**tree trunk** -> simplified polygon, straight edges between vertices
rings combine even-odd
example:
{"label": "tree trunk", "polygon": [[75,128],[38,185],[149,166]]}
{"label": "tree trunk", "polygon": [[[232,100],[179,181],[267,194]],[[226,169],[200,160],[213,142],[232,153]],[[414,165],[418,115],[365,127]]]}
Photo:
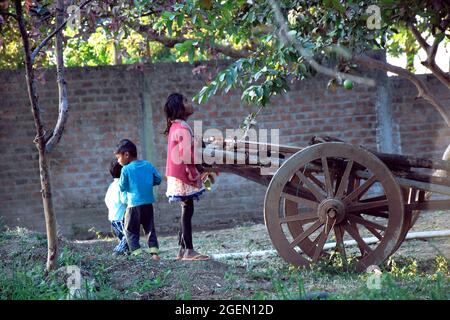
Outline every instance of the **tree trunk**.
{"label": "tree trunk", "polygon": [[55,269],[56,265],[57,251],[56,220],[53,208],[49,172],[48,168],[47,155],[45,149],[45,133],[41,119],[37,92],[36,87],[36,82],[32,62],[28,35],[23,17],[22,6],[20,0],[15,0],[15,4],[19,27],[24,47],[27,85],[28,92],[31,105],[31,109],[37,134],[34,142],[38,150],[39,156],[39,164],[41,185],[41,189],[46,225],[48,248],[48,253],[46,267],[47,271]]}
{"label": "tree trunk", "polygon": [[56,269],[57,259],[57,238],[56,217],[54,213],[51,190],[50,179],[48,165],[47,154],[45,151],[45,144],[42,144],[43,138],[37,143],[39,150],[39,160],[40,174],[42,193],[44,211],[47,235],[48,253],[47,257],[46,270],[48,271]]}
{"label": "tree trunk", "polygon": [[122,63],[122,55],[120,49],[121,49],[120,44],[118,38],[118,36],[114,34],[113,39],[113,55],[114,65],[121,65]]}

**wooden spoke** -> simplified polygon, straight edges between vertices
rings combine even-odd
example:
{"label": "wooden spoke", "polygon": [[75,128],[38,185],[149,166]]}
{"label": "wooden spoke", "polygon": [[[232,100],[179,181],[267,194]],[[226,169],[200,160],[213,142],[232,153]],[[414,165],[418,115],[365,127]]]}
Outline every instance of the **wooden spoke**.
{"label": "wooden spoke", "polygon": [[303,173],[299,172],[296,173],[296,174],[298,178],[302,181],[305,187],[310,191],[311,191],[318,201],[321,201],[325,199],[325,197],[324,195],[319,188],[308,179]]}
{"label": "wooden spoke", "polygon": [[368,179],[361,185],[343,199],[343,200],[345,204],[349,204],[351,202],[355,199],[357,199],[363,194],[375,183],[377,178],[373,175]]}
{"label": "wooden spoke", "polygon": [[317,221],[302,233],[294,239],[294,241],[290,243],[290,247],[293,248],[298,245],[298,244],[304,240],[322,226],[324,224],[320,221]]}
{"label": "wooden spoke", "polygon": [[338,226],[334,226],[334,230],[336,239],[336,247],[338,251],[341,255],[345,263],[347,262],[346,254],[345,250],[344,241],[344,232],[345,232],[342,226],[340,225],[336,225]]}
{"label": "wooden spoke", "polygon": [[[288,182],[283,189],[283,192],[288,193],[292,195],[301,197],[315,202],[319,202],[313,194],[306,188],[300,183],[302,182],[295,181],[291,180],[293,181]],[[294,179],[297,179],[296,175]]]}
{"label": "wooden spoke", "polygon": [[292,201],[299,204],[302,204],[311,208],[316,209],[317,209],[318,205],[318,203],[314,201],[309,200],[299,196],[292,195],[288,193],[282,192],[281,195],[284,198],[290,201]]}
{"label": "wooden spoke", "polygon": [[386,195],[381,195],[383,196],[379,196],[363,199],[362,198],[359,202],[363,203],[370,202],[385,200],[387,200],[387,199]]}
{"label": "wooden spoke", "polygon": [[383,211],[385,210],[374,209],[370,209],[372,210],[367,210],[359,214],[369,215],[370,216],[379,217],[387,219],[389,219],[389,214],[385,212]]}
{"label": "wooden spoke", "polygon": [[357,228],[354,224],[344,224],[343,227],[357,243],[362,255],[364,255],[364,250],[367,254],[371,254],[372,250],[364,241],[361,237]]}
{"label": "wooden spoke", "polygon": [[350,173],[350,177],[348,180],[348,187],[347,194],[348,194],[352,193],[355,188],[359,187],[359,185],[361,181],[361,179],[356,176],[354,172],[352,172]]}
{"label": "wooden spoke", "polygon": [[304,224],[307,223],[312,222],[318,219],[317,213],[313,211],[307,213],[294,215],[288,216],[285,217],[280,219],[280,224],[292,222],[297,221],[301,221],[303,225]]}
{"label": "wooden spoke", "polygon": [[335,197],[338,198],[342,198],[343,195],[346,187],[348,186],[349,181],[349,177],[353,164],[353,160],[349,160],[340,181],[338,190],[337,191]]}
{"label": "wooden spoke", "polygon": [[331,177],[328,165],[328,162],[326,157],[323,157],[321,158],[323,171],[325,179],[325,190],[328,197],[332,197],[333,195],[332,184]]}
{"label": "wooden spoke", "polygon": [[362,225],[380,230],[384,231],[388,228],[384,226],[377,223],[366,220],[359,216],[355,215],[348,215],[347,218],[351,221]]}
{"label": "wooden spoke", "polygon": [[321,235],[320,233],[312,243],[312,246],[315,247],[316,247],[320,239]]}
{"label": "wooden spoke", "polygon": [[378,201],[368,202],[360,203],[362,202],[352,203],[347,207],[346,211],[347,213],[358,212],[362,212],[366,210],[372,209],[387,210],[388,208],[388,200],[380,200]]}
{"label": "wooden spoke", "polygon": [[320,238],[317,245],[314,255],[312,259],[315,262],[317,262],[319,258],[321,253],[329,234],[331,227],[330,225],[326,225],[323,231],[318,238]]}
{"label": "wooden spoke", "polygon": [[306,173],[305,171],[305,176],[310,179],[315,183],[318,185],[316,186],[318,186],[325,191],[326,189],[324,188],[326,188],[324,184],[311,173],[313,172],[308,171]]}
{"label": "wooden spoke", "polygon": [[366,229],[368,230],[376,237],[381,241],[383,237],[377,230],[371,227],[365,225]]}

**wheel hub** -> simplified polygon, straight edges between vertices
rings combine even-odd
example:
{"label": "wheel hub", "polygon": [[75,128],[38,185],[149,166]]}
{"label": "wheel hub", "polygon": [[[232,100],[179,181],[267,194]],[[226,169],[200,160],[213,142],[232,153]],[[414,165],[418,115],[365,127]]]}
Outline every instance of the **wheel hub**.
{"label": "wheel hub", "polygon": [[326,199],[321,202],[318,207],[318,215],[320,222],[324,222],[328,219],[336,220],[336,224],[340,222],[344,219],[345,215],[345,207],[344,203],[340,200],[336,199]]}

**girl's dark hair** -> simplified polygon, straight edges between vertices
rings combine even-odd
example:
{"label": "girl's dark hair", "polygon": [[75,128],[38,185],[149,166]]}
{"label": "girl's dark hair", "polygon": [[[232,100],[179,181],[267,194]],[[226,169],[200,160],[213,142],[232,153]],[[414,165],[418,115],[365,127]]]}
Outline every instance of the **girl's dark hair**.
{"label": "girl's dark hair", "polygon": [[117,159],[115,159],[111,161],[110,168],[110,172],[113,178],[120,178],[122,167],[118,162]]}
{"label": "girl's dark hair", "polygon": [[169,95],[164,106],[164,111],[166,115],[167,125],[163,134],[168,135],[171,125],[173,120],[177,119],[181,119],[185,120],[186,114],[183,100],[185,99],[183,95],[178,93],[173,93]]}

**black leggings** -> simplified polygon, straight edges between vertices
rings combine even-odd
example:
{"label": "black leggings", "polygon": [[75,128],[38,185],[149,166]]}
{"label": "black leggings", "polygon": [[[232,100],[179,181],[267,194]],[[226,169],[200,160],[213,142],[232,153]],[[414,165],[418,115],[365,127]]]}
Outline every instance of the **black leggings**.
{"label": "black leggings", "polygon": [[181,204],[182,210],[180,222],[179,241],[179,245],[184,249],[193,249],[192,234],[192,226],[191,222],[194,211],[194,206],[193,199],[189,199],[182,202]]}

